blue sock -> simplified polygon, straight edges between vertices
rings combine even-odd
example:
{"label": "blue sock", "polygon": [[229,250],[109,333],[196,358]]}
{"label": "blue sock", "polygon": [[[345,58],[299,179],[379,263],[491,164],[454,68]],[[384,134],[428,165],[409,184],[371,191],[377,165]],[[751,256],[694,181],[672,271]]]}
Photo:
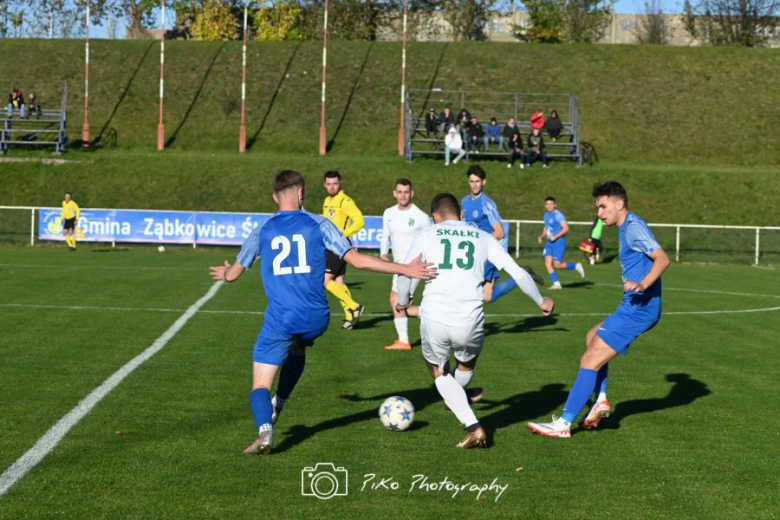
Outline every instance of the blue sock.
{"label": "blue sock", "polygon": [[568,270],[572,270],[576,269],[576,264],[568,262],[566,264],[566,269]]}
{"label": "blue sock", "polygon": [[598,371],[595,383],[595,388],[594,392],[597,398],[599,393],[605,393],[605,395],[607,391],[608,375],[608,362]]}
{"label": "blue sock", "polygon": [[590,369],[580,368],[577,378],[568,397],[561,417],[568,422],[573,423],[577,416],[586,404],[594,390],[596,381],[597,371]]}
{"label": "blue sock", "polygon": [[288,354],[287,358],[281,369],[276,392],[277,397],[285,400],[289,398],[304,370],[306,355],[298,355]]}
{"label": "blue sock", "polygon": [[261,388],[253,390],[250,394],[250,404],[254,417],[258,429],[265,426],[270,428],[272,423],[272,408],[270,392],[267,389]]}
{"label": "blue sock", "polygon": [[559,281],[558,277],[557,272],[553,271],[552,273],[549,273],[550,278],[553,283],[558,283]]}
{"label": "blue sock", "polygon": [[491,301],[494,302],[518,286],[512,277],[495,285]]}

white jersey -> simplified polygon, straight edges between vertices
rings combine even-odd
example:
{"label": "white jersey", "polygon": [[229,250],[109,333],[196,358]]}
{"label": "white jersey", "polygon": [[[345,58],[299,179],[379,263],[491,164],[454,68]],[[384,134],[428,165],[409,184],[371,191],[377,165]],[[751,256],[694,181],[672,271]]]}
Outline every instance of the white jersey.
{"label": "white jersey", "polygon": [[399,262],[404,260],[411,245],[416,232],[432,224],[430,217],[415,205],[411,204],[408,209],[403,211],[396,205],[385,210],[383,214],[383,228],[380,246],[380,254],[387,254],[392,247],[394,261]]}
{"label": "white jersey", "polygon": [[[434,279],[426,281],[420,312],[422,318],[455,327],[466,327],[484,320],[482,285],[484,281],[484,271],[486,259],[500,270],[513,266],[520,270],[502,246],[491,234],[472,227],[464,221],[448,220],[428,227],[417,233],[405,259],[407,263],[422,253],[424,262],[431,262],[437,267],[437,275]],[[537,302],[541,303],[540,295]]]}

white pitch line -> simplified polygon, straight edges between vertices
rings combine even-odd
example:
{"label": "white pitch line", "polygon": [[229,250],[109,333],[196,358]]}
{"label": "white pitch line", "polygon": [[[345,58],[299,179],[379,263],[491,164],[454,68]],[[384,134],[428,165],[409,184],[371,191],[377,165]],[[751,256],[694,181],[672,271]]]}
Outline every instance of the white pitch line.
{"label": "white pitch line", "polygon": [[203,271],[203,267],[182,267],[176,266],[172,267],[158,266],[111,266],[89,265],[75,265],[71,264],[59,265],[11,264],[0,264],[0,268],[22,268],[45,269],[55,269],[59,270],[68,269],[86,269],[95,270],[99,269],[108,270],[118,270],[129,271],[133,270],[152,271]]}
{"label": "white pitch line", "polygon": [[[734,292],[718,291],[685,288],[663,287],[663,291],[671,291],[690,292],[706,294],[715,294],[739,296],[757,297],[780,298],[780,295],[767,294]],[[596,286],[615,287],[623,287],[623,284],[607,284],[597,283]]]}
{"label": "white pitch line", "polygon": [[152,345],[113,374],[81,401],[42,436],[33,447],[29,450],[4,472],[0,477],[0,498],[52,451],[67,433],[84,417],[107,395],[138,367],[157,353],[173,338],[198,311],[205,304],[215,295],[224,282],[217,282],[211,286],[208,292],[191,306]]}

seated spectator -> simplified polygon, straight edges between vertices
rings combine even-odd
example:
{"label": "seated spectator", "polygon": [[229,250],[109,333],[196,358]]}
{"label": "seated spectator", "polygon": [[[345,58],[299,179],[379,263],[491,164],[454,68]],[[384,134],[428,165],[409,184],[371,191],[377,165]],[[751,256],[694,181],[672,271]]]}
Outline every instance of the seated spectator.
{"label": "seated spectator", "polygon": [[548,160],[546,152],[544,151],[545,147],[544,140],[538,128],[533,128],[532,133],[529,137],[527,144],[528,150],[526,156],[526,167],[531,167],[535,159],[539,159],[542,161],[544,169],[548,167]]}
{"label": "seated spectator", "polygon": [[545,118],[544,113],[541,109],[538,110],[531,116],[530,121],[532,128],[540,129],[540,131],[544,128],[545,124]]}
{"label": "seated spectator", "polygon": [[7,110],[7,117],[9,118],[13,117],[13,112],[15,108],[18,109],[22,118],[26,118],[25,101],[24,96],[21,90],[17,88],[14,88],[9,95],[9,98]]}
{"label": "seated spectator", "polygon": [[465,140],[468,136],[468,128],[471,123],[471,116],[469,112],[466,108],[462,108],[459,113],[457,119],[457,123],[460,127],[461,137]]}
{"label": "seated spectator", "polygon": [[499,152],[503,150],[503,138],[501,134],[501,127],[499,126],[495,117],[492,117],[486,131],[486,137],[484,145],[485,152],[489,152],[489,146],[494,143],[498,144],[498,148]]}
{"label": "seated spectator", "polygon": [[448,129],[456,123],[454,114],[451,111],[450,107],[445,106],[443,110],[440,114],[438,119],[440,126],[440,135],[443,137],[447,129]]}
{"label": "seated spectator", "polygon": [[550,136],[555,143],[563,130],[563,124],[560,119],[558,115],[557,110],[551,110],[549,117],[545,123],[545,128]]}
{"label": "seated spectator", "polygon": [[479,124],[477,117],[472,117],[468,129],[468,148],[471,153],[479,153],[480,148],[482,148],[484,144],[484,138],[485,132],[480,122]]}
{"label": "seated spectator", "polygon": [[520,160],[519,164],[521,169],[524,167],[523,141],[519,132],[517,133],[513,133],[510,139],[507,143],[508,153],[508,161],[507,168],[512,168],[516,160]]}
{"label": "seated spectator", "polygon": [[38,103],[38,99],[35,93],[31,92],[28,94],[27,109],[30,115],[37,114],[35,115],[39,120],[42,114],[42,110],[40,104]]}
{"label": "seated spectator", "polygon": [[465,156],[465,150],[463,150],[463,142],[461,137],[457,128],[453,125],[451,126],[445,139],[445,166],[449,166],[451,153],[457,153],[457,156],[452,163],[457,164],[458,161]]}
{"label": "seated spectator", "polygon": [[431,107],[425,118],[425,122],[426,138],[430,138],[431,133],[433,133],[435,137],[438,131],[439,120],[437,116],[433,107]]}
{"label": "seated spectator", "polygon": [[503,141],[508,144],[512,139],[513,134],[520,134],[520,130],[513,117],[510,117],[507,123],[503,128],[502,133]]}

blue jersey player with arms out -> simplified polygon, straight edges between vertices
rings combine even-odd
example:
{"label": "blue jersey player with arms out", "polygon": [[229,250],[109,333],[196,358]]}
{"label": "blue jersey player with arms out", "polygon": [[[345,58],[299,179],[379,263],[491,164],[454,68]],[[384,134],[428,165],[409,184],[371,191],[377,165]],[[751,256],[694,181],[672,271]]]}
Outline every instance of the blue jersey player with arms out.
{"label": "blue jersey player with arms out", "polygon": [[[433,276],[427,265],[417,261],[407,265],[388,262],[356,252],[349,242],[328,219],[302,210],[305,186],[303,177],[296,171],[284,170],[277,173],[274,179],[273,196],[280,210],[254,230],[245,241],[235,263],[209,267],[212,279],[233,282],[252,266],[256,259],[261,258],[261,276],[268,304],[264,314],[264,321],[253,350],[253,380],[250,404],[259,433],[257,440],[243,451],[248,454],[267,454],[273,446],[273,424],[302,374],[305,363],[305,349],[327,330],[330,313],[322,281],[325,273],[326,251],[330,251],[358,269],[425,279]],[[269,391],[281,366],[276,395],[272,401]]]}
{"label": "blue jersey player with arms out", "polygon": [[545,201],[544,227],[541,234],[538,238],[539,243],[545,243],[543,254],[546,269],[551,279],[551,290],[559,290],[563,288],[554,269],[576,270],[584,279],[584,268],[581,263],[565,262],[566,241],[565,236],[570,230],[565,216],[558,208],[554,197],[548,196]]}
{"label": "blue jersey player with arms out", "polygon": [[581,424],[586,430],[597,427],[602,417],[608,417],[611,405],[606,398],[608,364],[617,354],[626,355],[630,344],[641,335],[654,327],[661,317],[661,276],[670,264],[668,256],[658,243],[648,225],[637,215],[629,211],[626,191],[619,183],[611,181],[603,184],[595,184],[593,192],[600,217],[606,226],[618,225],[619,245],[619,258],[621,265],[624,291],[622,302],[612,314],[589,330],[586,336],[586,350],[581,359],[579,373],[571,390],[560,418],[553,416],[553,421],[549,423],[528,422],[527,426],[534,434],[568,439],[571,435],[571,426],[592,395],[596,395],[594,404]]}

